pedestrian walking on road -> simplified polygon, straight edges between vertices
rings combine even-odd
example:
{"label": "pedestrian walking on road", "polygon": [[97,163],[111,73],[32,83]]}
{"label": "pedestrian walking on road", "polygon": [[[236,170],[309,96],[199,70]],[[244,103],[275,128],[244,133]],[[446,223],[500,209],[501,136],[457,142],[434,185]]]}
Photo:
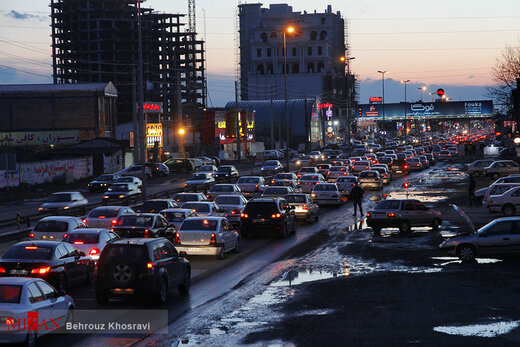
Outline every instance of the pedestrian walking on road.
{"label": "pedestrian walking on road", "polygon": [[357,214],[357,208],[359,208],[360,214],[363,217],[362,200],[364,191],[360,185],[361,184],[354,184],[356,185],[352,188],[351,195],[351,199],[353,203],[354,207],[354,211],[353,215],[356,216]]}
{"label": "pedestrian walking on road", "polygon": [[471,208],[474,200],[474,195],[476,187],[476,182],[472,173],[469,176],[469,184],[468,188],[469,198],[469,205]]}

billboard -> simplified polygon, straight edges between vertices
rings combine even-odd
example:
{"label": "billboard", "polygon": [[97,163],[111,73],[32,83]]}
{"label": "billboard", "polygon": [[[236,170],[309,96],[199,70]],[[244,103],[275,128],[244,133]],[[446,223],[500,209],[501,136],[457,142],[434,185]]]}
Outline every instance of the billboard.
{"label": "billboard", "polygon": [[146,147],[149,148],[154,148],[155,146],[156,141],[158,145],[158,147],[162,147],[163,145],[162,138],[163,140],[163,134],[162,123],[147,123],[146,126]]}
{"label": "billboard", "polygon": [[0,132],[0,146],[29,146],[52,145],[70,145],[80,143],[80,130],[58,130],[56,131],[33,131],[11,132]]}
{"label": "billboard", "polygon": [[374,104],[359,104],[358,116],[362,118],[380,119],[384,116],[387,120],[397,120],[419,118],[477,118],[493,116],[493,102],[490,100],[476,100],[474,101],[461,101],[439,102],[408,103]]}

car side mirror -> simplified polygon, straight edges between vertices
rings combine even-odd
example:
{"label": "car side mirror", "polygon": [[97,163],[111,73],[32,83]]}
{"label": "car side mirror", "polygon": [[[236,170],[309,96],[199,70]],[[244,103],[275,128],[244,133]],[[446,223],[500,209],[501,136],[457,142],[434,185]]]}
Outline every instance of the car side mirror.
{"label": "car side mirror", "polygon": [[58,293],[58,297],[62,297],[67,295],[65,291],[66,290],[59,290]]}
{"label": "car side mirror", "polygon": [[183,251],[181,251],[178,253],[179,257],[184,258],[188,257],[187,256],[187,252]]}

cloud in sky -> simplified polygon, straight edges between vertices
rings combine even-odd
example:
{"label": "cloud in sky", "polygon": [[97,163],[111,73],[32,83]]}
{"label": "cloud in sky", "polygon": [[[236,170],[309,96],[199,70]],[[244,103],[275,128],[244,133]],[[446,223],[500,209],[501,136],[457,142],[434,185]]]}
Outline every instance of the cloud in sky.
{"label": "cloud in sky", "polygon": [[4,15],[6,16],[14,19],[21,20],[25,20],[36,19],[40,21],[42,21],[47,20],[45,16],[36,15],[24,12],[20,12],[13,10]]}

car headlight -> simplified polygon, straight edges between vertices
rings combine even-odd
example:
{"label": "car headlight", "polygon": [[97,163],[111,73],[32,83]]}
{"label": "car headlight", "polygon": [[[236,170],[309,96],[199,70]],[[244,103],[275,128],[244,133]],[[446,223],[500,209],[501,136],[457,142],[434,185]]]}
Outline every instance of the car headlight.
{"label": "car headlight", "polygon": [[63,209],[67,210],[67,209],[71,208],[68,206],[64,206]]}
{"label": "car headlight", "polygon": [[119,195],[119,198],[125,198],[125,195]]}
{"label": "car headlight", "polygon": [[39,207],[38,210],[41,211],[45,208],[42,207]]}
{"label": "car headlight", "polygon": [[108,195],[104,195],[104,196],[102,197],[106,199],[110,197]]}

